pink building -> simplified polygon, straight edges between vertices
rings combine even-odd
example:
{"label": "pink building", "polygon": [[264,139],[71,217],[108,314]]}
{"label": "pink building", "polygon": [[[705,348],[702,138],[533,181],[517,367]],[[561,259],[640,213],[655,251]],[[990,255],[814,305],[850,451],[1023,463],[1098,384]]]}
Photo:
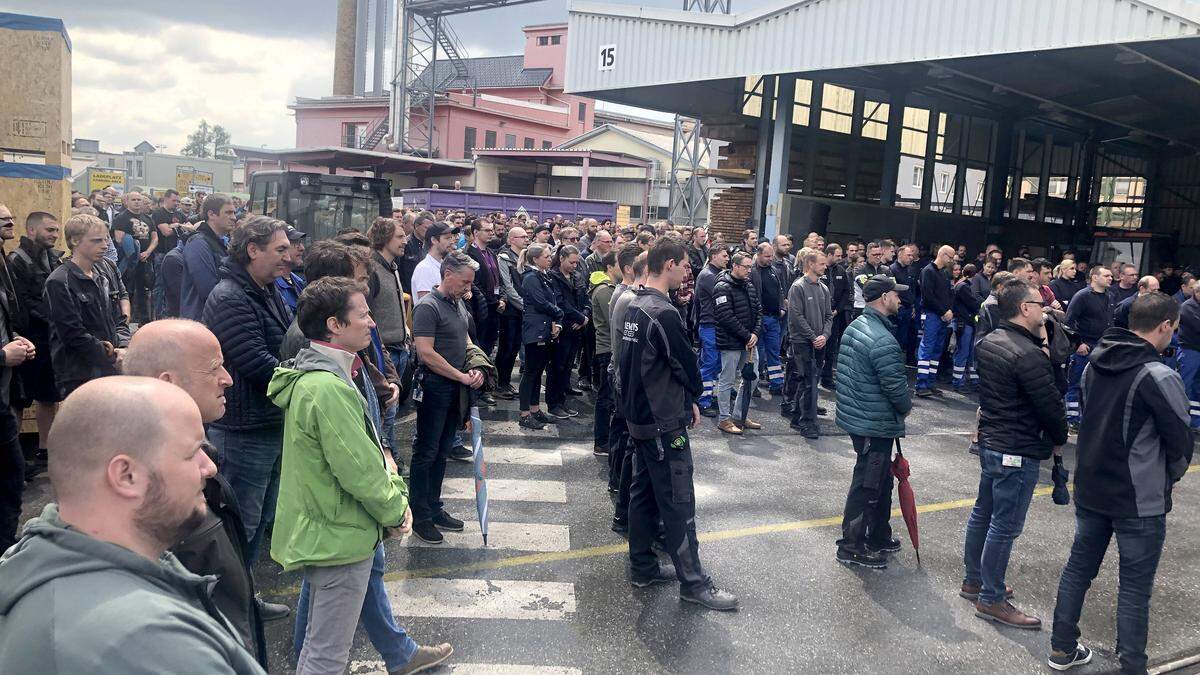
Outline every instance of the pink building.
{"label": "pink building", "polygon": [[[458,81],[438,97],[434,114],[434,157],[446,159],[470,159],[473,148],[550,148],[594,128],[595,103],[593,99],[564,94],[567,23],[524,27],[525,47],[522,55],[464,59],[469,78],[475,88],[461,88]],[[345,146],[379,150],[376,126],[387,120],[388,97],[348,97],[298,98],[292,106],[297,124],[296,147]],[[435,73],[422,73],[421,80],[445,81],[453,64],[439,60]],[[424,116],[415,110],[409,127],[424,127]],[[410,141],[417,146],[416,135],[410,135]]]}

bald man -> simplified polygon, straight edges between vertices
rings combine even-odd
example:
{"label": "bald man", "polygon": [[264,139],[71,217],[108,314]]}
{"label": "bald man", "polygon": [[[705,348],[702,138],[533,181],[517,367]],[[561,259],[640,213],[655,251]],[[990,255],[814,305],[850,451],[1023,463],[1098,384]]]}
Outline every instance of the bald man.
{"label": "bald man", "polygon": [[920,278],[922,319],[924,331],[918,351],[918,372],[916,384],[916,394],[920,397],[928,397],[941,392],[935,387],[941,353],[944,349],[953,313],[953,297],[950,274],[956,249],[945,245],[940,247],[934,260],[922,270]]}
{"label": "bald man", "polygon": [[1137,293],[1123,300],[1115,306],[1113,325],[1120,328],[1128,329],[1129,325],[1129,317],[1132,304],[1137,298],[1160,290],[1160,283],[1157,277],[1153,275],[1148,275],[1139,279],[1137,283]]}
{"label": "bald man", "polygon": [[[290,612],[288,606],[256,600],[255,587],[244,552],[245,533],[235,496],[225,479],[218,474],[209,479],[205,487],[206,511],[204,521],[170,549],[185,567],[196,574],[217,576],[219,580],[212,593],[217,606],[236,628],[244,644],[265,670],[268,666],[262,622],[285,618]],[[225,390],[233,381],[223,365],[223,355],[217,337],[203,324],[185,319],[168,319],[151,322],[137,332],[131,341],[123,363],[123,374],[155,378],[178,386],[188,394],[199,409],[203,422],[210,423],[222,417],[225,411]]]}
{"label": "bald man", "polygon": [[22,539],[0,560],[0,673],[128,673],[200,672],[257,674],[264,672],[208,596],[213,579],[192,574],[166,549],[203,521],[206,508],[203,487],[217,470],[205,451],[207,443],[199,409],[183,389],[155,379],[113,376],[84,383],[63,401],[49,436],[49,476],[58,499],[26,524]]}

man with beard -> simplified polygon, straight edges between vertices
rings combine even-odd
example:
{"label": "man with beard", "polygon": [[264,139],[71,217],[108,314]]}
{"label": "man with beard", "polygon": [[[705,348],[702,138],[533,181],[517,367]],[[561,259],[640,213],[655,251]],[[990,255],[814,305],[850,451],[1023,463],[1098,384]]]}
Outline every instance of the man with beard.
{"label": "man with beard", "polygon": [[[217,473],[205,483],[205,496],[208,506],[203,521],[170,549],[188,570],[200,575],[214,575],[219,579],[213,589],[213,601],[238,632],[244,644],[264,668],[268,667],[263,622],[286,617],[291,610],[286,606],[262,601],[255,596],[255,587],[244,553],[244,530],[236,501],[228,482]],[[200,323],[189,320],[169,319],[154,321],[138,331],[131,341],[122,369],[124,375],[154,378],[176,385],[185,391],[197,405],[204,423],[211,423],[224,415],[226,405],[224,391],[233,382],[224,367],[220,345],[215,336]]]}
{"label": "man with beard", "polygon": [[6,553],[0,565],[0,669],[0,673],[61,672],[124,673],[175,672],[264,673],[210,598],[211,579],[189,573],[167,549],[200,523],[205,513],[204,483],[217,471],[207,454],[202,417],[194,401],[180,388],[149,378],[110,377],[86,383],[64,401],[49,438],[49,475],[59,502],[49,504],[26,525],[21,541]]}

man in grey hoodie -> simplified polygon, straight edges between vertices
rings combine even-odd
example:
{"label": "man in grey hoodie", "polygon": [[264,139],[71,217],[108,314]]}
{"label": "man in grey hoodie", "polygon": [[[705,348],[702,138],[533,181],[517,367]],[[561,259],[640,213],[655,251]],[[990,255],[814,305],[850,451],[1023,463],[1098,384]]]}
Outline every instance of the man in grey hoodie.
{"label": "man in grey hoodie", "polygon": [[[205,515],[204,482],[217,471],[204,449],[207,444],[198,406],[181,388],[152,378],[110,377],[86,382],[64,401],[48,438],[49,475],[59,502],[50,504],[26,524],[21,540],[0,558],[0,672],[9,673],[264,673],[230,624],[217,609],[210,594],[217,578],[189,573],[167,549],[197,525]],[[124,424],[107,423],[119,417]]]}

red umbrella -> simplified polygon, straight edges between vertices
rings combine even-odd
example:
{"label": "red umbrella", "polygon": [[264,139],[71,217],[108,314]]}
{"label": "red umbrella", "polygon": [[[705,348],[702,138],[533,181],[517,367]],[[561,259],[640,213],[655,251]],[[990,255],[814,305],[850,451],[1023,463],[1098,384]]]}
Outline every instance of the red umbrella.
{"label": "red umbrella", "polygon": [[915,498],[909,479],[911,472],[910,465],[902,453],[898,438],[897,440],[897,452],[891,467],[892,474],[898,481],[897,487],[901,511],[910,537],[911,543],[916,554],[918,565],[920,565],[919,544],[919,536]]}

